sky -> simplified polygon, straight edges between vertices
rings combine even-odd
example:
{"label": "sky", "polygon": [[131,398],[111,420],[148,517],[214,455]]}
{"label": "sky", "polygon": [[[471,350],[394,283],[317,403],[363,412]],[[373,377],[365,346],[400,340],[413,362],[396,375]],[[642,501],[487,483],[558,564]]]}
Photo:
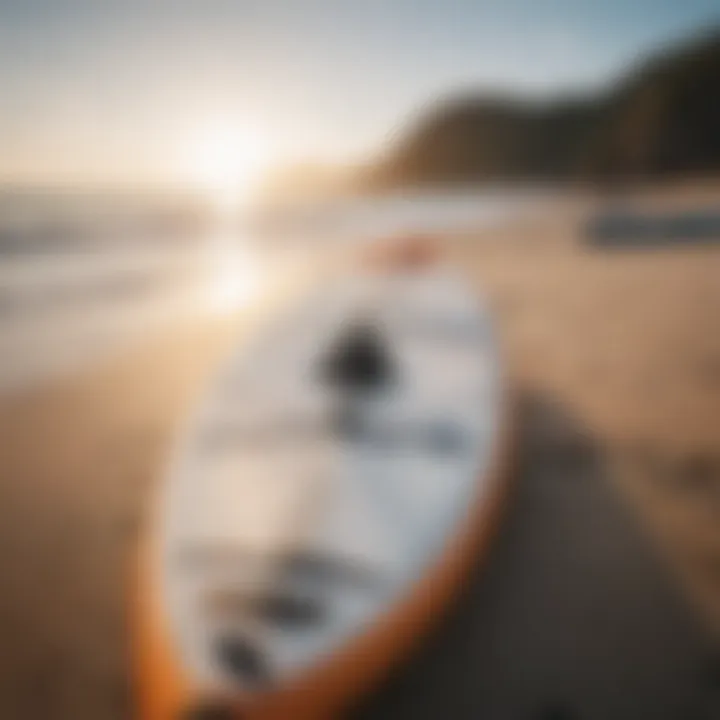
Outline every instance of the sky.
{"label": "sky", "polygon": [[382,150],[424,107],[458,91],[508,89],[541,97],[604,86],[649,50],[720,21],[720,0],[307,0],[229,2],[215,0],[0,0],[0,181],[171,184],[193,180],[193,154],[218,127],[229,128],[251,149],[257,165],[272,166],[304,161],[338,163],[361,161]]}

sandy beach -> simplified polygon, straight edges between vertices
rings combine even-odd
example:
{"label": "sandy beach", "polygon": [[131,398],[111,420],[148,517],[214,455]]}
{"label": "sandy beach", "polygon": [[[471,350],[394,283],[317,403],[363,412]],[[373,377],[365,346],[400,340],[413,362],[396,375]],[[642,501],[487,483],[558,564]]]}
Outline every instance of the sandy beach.
{"label": "sandy beach", "polygon": [[[720,315],[720,250],[713,248],[602,251],[581,247],[578,242],[583,217],[594,205],[569,210],[561,220],[548,219],[546,227],[508,228],[508,234],[496,233],[484,239],[476,237],[460,248],[474,276],[496,304],[516,385],[553,398],[581,421],[586,429],[601,446],[614,471],[608,475],[670,560],[680,582],[717,633],[720,629],[720,340],[717,323]],[[661,193],[654,201],[665,204]]]}
{"label": "sandy beach", "polygon": [[[601,450],[612,492],[628,509],[659,554],[688,608],[711,638],[720,628],[720,246],[604,251],[582,246],[582,223],[598,201],[589,199],[553,205],[552,210],[494,231],[460,233],[447,240],[448,249],[495,306],[512,381],[523,395],[547,398],[577,421],[578,435]],[[0,399],[0,552],[4,591],[0,594],[0,717],[106,720],[131,716],[125,602],[134,543],[150,491],[160,474],[173,436],[215,363],[238,341],[248,320],[238,315],[155,338],[93,369]],[[652,203],[681,202],[683,191],[655,191]],[[697,201],[717,196],[717,186],[684,191]],[[576,442],[549,445],[548,453],[572,453]]]}

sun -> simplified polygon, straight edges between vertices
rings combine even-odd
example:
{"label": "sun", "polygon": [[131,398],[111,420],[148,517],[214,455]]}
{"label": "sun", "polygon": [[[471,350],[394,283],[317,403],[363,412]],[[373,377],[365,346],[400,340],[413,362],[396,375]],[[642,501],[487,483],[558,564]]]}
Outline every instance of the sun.
{"label": "sun", "polygon": [[268,161],[267,146],[259,133],[225,122],[216,122],[198,131],[190,149],[189,173],[191,181],[205,193],[216,206],[226,209],[233,209],[250,199],[260,182]]}

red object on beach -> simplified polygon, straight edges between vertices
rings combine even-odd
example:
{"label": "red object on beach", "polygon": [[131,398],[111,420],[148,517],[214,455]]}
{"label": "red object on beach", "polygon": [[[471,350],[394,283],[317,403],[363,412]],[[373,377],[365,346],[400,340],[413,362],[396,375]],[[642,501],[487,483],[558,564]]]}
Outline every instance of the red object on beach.
{"label": "red object on beach", "polygon": [[392,271],[405,270],[417,270],[431,266],[440,259],[441,253],[438,243],[434,238],[426,235],[415,234],[396,237],[374,244],[368,249],[365,258],[366,263],[370,267]]}

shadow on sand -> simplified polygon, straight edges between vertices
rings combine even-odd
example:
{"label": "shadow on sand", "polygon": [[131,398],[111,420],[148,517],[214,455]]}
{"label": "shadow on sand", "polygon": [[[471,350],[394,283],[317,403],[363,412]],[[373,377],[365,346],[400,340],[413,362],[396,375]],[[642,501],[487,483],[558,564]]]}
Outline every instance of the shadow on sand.
{"label": "shadow on sand", "polygon": [[354,712],[355,720],[446,718],[496,720],[593,720],[690,720],[720,717],[720,671],[717,648],[695,622],[631,514],[606,480],[603,452],[571,417],[548,401],[534,397],[522,401],[520,459],[507,514],[488,557],[474,573],[459,600],[417,654]]}

